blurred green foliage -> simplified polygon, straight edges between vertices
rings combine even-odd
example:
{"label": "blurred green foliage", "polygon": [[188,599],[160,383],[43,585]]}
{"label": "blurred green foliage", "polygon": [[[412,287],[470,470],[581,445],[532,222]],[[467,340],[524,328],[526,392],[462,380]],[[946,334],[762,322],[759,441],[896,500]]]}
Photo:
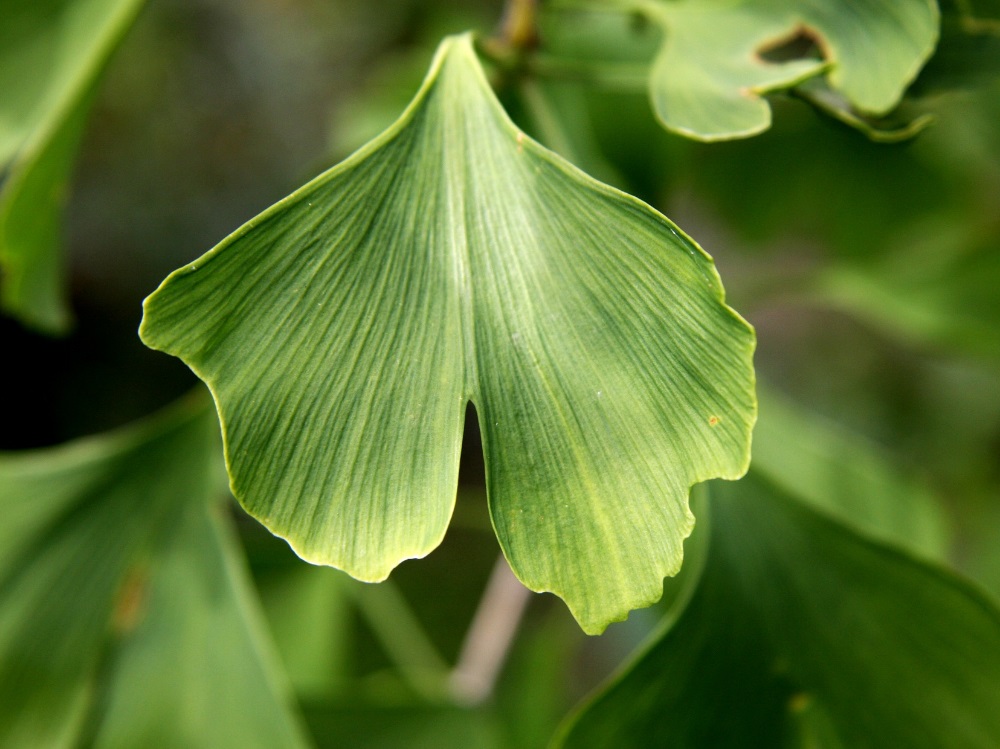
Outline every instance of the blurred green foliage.
{"label": "blurred green foliage", "polygon": [[[748,619],[738,634],[757,648],[762,613],[726,594],[735,546],[770,545],[760,571],[782,552],[782,536],[760,525],[771,513],[797,535],[813,528],[834,547],[889,560],[900,577],[929,574],[955,596],[993,610],[1000,591],[1000,217],[1000,15],[995,2],[945,2],[938,50],[901,103],[900,122],[931,113],[935,121],[909,141],[874,144],[862,130],[826,116],[794,92],[769,95],[774,124],[758,137],[711,145],[665,133],[650,112],[644,68],[660,44],[657,29],[639,14],[561,0],[541,4],[540,45],[514,65],[497,58],[491,68],[497,92],[517,124],[584,169],[661,209],[715,257],[731,304],[757,327],[757,373],[775,395],[772,421],[762,396],[760,462],[749,482],[730,485],[708,547],[737,538],[710,567],[715,587],[692,599],[703,572],[695,565],[667,584],[665,601],[589,640],[548,596],[532,600],[490,701],[471,708],[452,698],[447,682],[496,557],[475,420],[468,418],[455,520],[442,547],[425,560],[401,565],[388,592],[374,594],[335,571],[303,566],[287,547],[225,501],[221,487],[203,498],[226,511],[213,519],[192,509],[167,540],[138,544],[167,560],[177,548],[247,594],[240,605],[263,609],[253,636],[272,643],[300,703],[287,720],[304,725],[315,746],[545,747],[565,713],[651,632],[668,648],[691,629],[671,629],[685,617],[723,605],[728,620]],[[150,0],[124,38],[92,100],[61,230],[75,329],[64,338],[47,340],[10,319],[0,320],[7,394],[0,426],[1,471],[20,471],[38,456],[21,452],[120,427],[175,399],[196,382],[181,364],[143,348],[136,336],[141,301],[169,270],[198,256],[239,225],[388,126],[411,97],[441,36],[473,27],[489,33],[504,13],[500,3],[400,0],[373,5],[356,0]],[[19,710],[45,678],[84,674],[100,699],[90,714],[60,695],[66,718],[86,725],[38,745],[92,745],[106,716],[142,714],[127,699],[143,699],[143,686],[115,693],[110,645],[119,639],[107,618],[76,621],[75,590],[55,571],[57,562],[105,581],[103,601],[114,600],[123,574],[114,560],[137,553],[129,544],[94,562],[58,546],[23,548],[16,544],[24,524],[12,521],[0,558],[0,620],[20,628],[17,651],[56,656],[86,639],[87,645],[49,673],[26,671],[3,684],[6,710]],[[91,505],[42,528],[56,540],[109,511],[98,490]],[[963,624],[948,624],[942,636],[964,648],[973,635],[984,649],[974,678],[988,678],[996,647]],[[799,746],[836,746],[828,714],[802,717]],[[0,504],[9,519],[19,501],[37,518],[45,507],[2,473]],[[741,654],[705,647],[722,679]],[[131,502],[173,503],[132,478]],[[113,524],[123,537],[146,519],[115,508]],[[167,584],[159,596],[176,616],[192,603]],[[37,603],[18,605],[30,581],[48,575],[64,585],[36,585]],[[721,720],[717,703],[699,702],[694,719]],[[781,690],[768,719],[785,720],[790,696]],[[863,575],[871,591],[890,583],[871,570]],[[938,562],[914,561],[902,549],[916,546]],[[854,600],[847,591],[834,606],[847,618]],[[255,586],[239,583],[244,552]],[[755,574],[751,589],[771,588],[768,573]],[[808,635],[787,621],[789,643]],[[957,747],[997,745],[990,735]],[[182,684],[164,673],[165,695]],[[859,685],[868,677],[862,664],[850,678]],[[204,577],[185,568],[192,589]]]}

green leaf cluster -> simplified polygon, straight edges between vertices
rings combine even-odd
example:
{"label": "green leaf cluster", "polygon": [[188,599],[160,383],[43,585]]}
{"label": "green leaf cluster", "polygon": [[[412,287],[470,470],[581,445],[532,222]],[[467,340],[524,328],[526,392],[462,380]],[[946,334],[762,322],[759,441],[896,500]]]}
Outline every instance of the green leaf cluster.
{"label": "green leaf cluster", "polygon": [[[939,15],[934,0],[914,0],[902,3],[868,0],[854,4],[849,12],[838,2],[783,0],[757,0],[726,2],[652,2],[645,6],[665,31],[663,45],[653,64],[650,79],[651,98],[656,115],[668,129],[707,141],[757,134],[770,126],[771,110],[761,94],[794,86],[827,70],[826,84],[860,112],[881,116],[893,109],[930,55],[937,40]],[[782,59],[778,52],[797,41],[806,51],[789,50],[790,59]],[[816,48],[816,57],[807,54],[809,44]]]}

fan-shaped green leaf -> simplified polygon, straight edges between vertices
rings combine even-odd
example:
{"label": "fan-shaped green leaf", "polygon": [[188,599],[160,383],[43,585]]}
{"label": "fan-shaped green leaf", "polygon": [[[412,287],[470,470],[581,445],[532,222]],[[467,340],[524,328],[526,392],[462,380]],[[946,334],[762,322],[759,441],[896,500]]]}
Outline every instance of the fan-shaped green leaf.
{"label": "fan-shaped green leaf", "polygon": [[[656,114],[667,129],[705,141],[744,137],[758,133],[770,127],[771,111],[762,94],[794,85],[829,68],[828,83],[862,113],[879,115],[892,110],[933,50],[937,38],[939,14],[934,0],[865,0],[846,6],[839,0],[684,0],[675,2],[651,1],[642,6],[664,29],[663,45],[653,64],[650,80],[651,97]],[[816,44],[823,57],[794,57],[784,60],[768,59],[766,52],[796,38]]]}
{"label": "fan-shaped green leaf", "polygon": [[787,747],[874,749],[880,747],[988,749],[1000,745],[1000,616],[996,606],[979,592],[950,573],[864,539],[772,488],[752,475],[738,484],[712,487],[708,527],[711,537],[706,565],[697,589],[683,611],[628,669],[576,717],[559,742],[564,747],[669,747],[679,749],[745,749]]}
{"label": "fan-shaped green leaf", "polygon": [[216,510],[218,432],[206,403],[201,399],[178,406],[141,426],[47,450],[0,456],[0,634],[0,747],[44,747],[300,747],[304,745],[275,680],[255,608],[239,561]]}
{"label": "fan-shaped green leaf", "polygon": [[594,181],[525,136],[506,116],[487,84],[468,36],[445,39],[414,102],[394,126],[359,152],[241,228],[209,254],[173,273],[146,302],[141,334],[147,345],[180,356],[213,389],[223,425],[232,489],[246,508],[309,560],[336,566],[363,580],[381,580],[403,559],[424,556],[442,540],[454,502],[463,417],[467,402],[475,403],[482,429],[492,521],[513,570],[530,588],[563,596],[586,631],[593,632],[660,596],[663,576],[676,572],[692,520],[687,504],[689,485],[713,477],[737,478],[746,468],[754,407],[751,328],[723,303],[722,288],[710,258],[670,222],[640,201]]}
{"label": "fan-shaped green leaf", "polygon": [[71,319],[64,297],[58,221],[65,198],[72,165],[96,83],[105,64],[142,5],[142,0],[6,0],[0,15],[0,175],[9,165],[9,174],[0,193],[0,306],[29,325],[48,332],[64,332]]}

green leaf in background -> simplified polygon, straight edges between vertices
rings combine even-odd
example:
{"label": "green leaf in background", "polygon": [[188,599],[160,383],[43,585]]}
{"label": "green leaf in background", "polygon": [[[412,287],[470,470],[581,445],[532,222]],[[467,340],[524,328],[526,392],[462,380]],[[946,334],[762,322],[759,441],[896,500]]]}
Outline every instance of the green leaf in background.
{"label": "green leaf in background", "polygon": [[142,0],[5,0],[0,16],[0,174],[8,171],[0,196],[0,307],[29,326],[51,333],[65,332],[71,320],[65,298],[63,263],[61,256],[59,218],[68,188],[70,173],[96,83],[105,64],[142,5]]}
{"label": "green leaf in background", "polygon": [[934,559],[944,559],[947,546],[944,520],[940,502],[916,474],[895,467],[880,448],[861,436],[794,405],[775,392],[759,385],[760,415],[754,434],[754,456],[751,470],[801,500],[872,536]]}
{"label": "green leaf in background", "polygon": [[270,648],[240,548],[219,508],[193,504],[170,518],[177,528],[166,542],[149,575],[145,614],[113,658],[114,678],[95,745],[99,749],[128,749],[139,746],[185,749],[192,747],[306,747],[306,743],[287,703],[289,699]]}
{"label": "green leaf in background", "polygon": [[826,80],[818,78],[811,78],[795,86],[794,94],[806,101],[819,111],[865,134],[870,140],[880,143],[898,143],[911,139],[935,122],[935,117],[927,112],[916,113],[910,118],[903,118],[899,110],[907,108],[902,105],[888,117],[879,118],[865,116],[855,111],[850,102],[844,95],[831,88]]}
{"label": "green leaf in background", "polygon": [[902,236],[884,256],[866,262],[843,262],[826,267],[816,280],[815,295],[819,301],[844,310],[897,338],[919,346],[965,353],[994,362],[1000,361],[1000,305],[997,300],[997,286],[1000,281],[1000,259],[996,214],[977,217],[977,222],[959,221],[954,214],[945,213],[922,221],[912,235]]}
{"label": "green leaf in background", "polygon": [[425,555],[441,542],[454,504],[463,419],[468,401],[475,403],[482,429],[492,521],[512,568],[528,587],[561,595],[586,631],[595,632],[660,597],[663,576],[676,573],[693,520],[686,502],[689,486],[712,477],[737,478],[746,470],[754,408],[751,328],[723,302],[723,290],[709,256],[648,205],[589,178],[524,135],[497,104],[467,36],[446,38],[417,97],[395,125],[359,152],[244,226],[205,256],[172,274],[146,302],[141,335],[148,346],[179,356],[211,387],[219,407],[233,491],[246,509],[310,561],[336,566],[363,580],[382,580],[401,560]]}
{"label": "green leaf in background", "polygon": [[[937,39],[939,14],[934,0],[863,0],[847,8],[838,0],[679,0],[675,2],[651,1],[640,5],[649,17],[664,28],[664,41],[651,69],[650,90],[655,113],[667,129],[700,140],[710,141],[750,136],[770,127],[771,109],[762,95],[771,91],[789,88],[828,69],[828,84],[862,114],[881,115],[893,108],[930,55]],[[783,60],[768,59],[767,52],[793,40],[815,45],[823,58],[807,56]]]}
{"label": "green leaf in background", "polygon": [[295,693],[302,698],[328,698],[345,690],[349,674],[348,665],[352,646],[350,597],[345,588],[351,579],[334,570],[297,563],[295,567],[258,583],[260,596],[275,644]]}
{"label": "green leaf in background", "polygon": [[958,89],[969,89],[1000,78],[1000,4],[993,2],[970,2],[966,0],[942,0],[941,36],[933,57],[920,75],[914,86],[919,96]]}
{"label": "green leaf in background", "polygon": [[274,668],[240,557],[218,513],[217,429],[204,399],[186,402],[137,427],[47,450],[0,456],[0,512],[6,520],[0,530],[0,746],[94,747],[304,747]]}
{"label": "green leaf in background", "polygon": [[641,656],[565,728],[562,746],[578,749],[589,747],[670,747],[678,749],[741,749],[787,747],[874,749],[882,747],[989,749],[1000,744],[1000,612],[981,593],[952,574],[858,536],[751,475],[738,484],[713,487],[707,526],[711,535],[709,555],[699,586],[683,612]]}
{"label": "green leaf in background", "polygon": [[942,37],[937,51],[910,91],[919,97],[970,89],[997,81],[1000,77],[1000,21],[996,21],[996,29],[987,33],[969,33],[953,22],[942,22]]}

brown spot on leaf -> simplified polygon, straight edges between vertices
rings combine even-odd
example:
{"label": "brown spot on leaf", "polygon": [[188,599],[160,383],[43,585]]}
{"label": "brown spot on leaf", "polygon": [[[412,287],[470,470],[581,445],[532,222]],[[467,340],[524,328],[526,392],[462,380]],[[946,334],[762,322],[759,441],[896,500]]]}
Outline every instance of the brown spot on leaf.
{"label": "brown spot on leaf", "polygon": [[812,701],[812,697],[808,693],[802,692],[798,692],[790,697],[788,704],[788,710],[792,713],[800,714],[808,708]]}
{"label": "brown spot on leaf", "polygon": [[135,629],[144,617],[146,600],[148,591],[148,574],[144,567],[133,567],[126,575],[116,597],[111,619],[111,625],[115,633],[119,635],[126,635]]}

